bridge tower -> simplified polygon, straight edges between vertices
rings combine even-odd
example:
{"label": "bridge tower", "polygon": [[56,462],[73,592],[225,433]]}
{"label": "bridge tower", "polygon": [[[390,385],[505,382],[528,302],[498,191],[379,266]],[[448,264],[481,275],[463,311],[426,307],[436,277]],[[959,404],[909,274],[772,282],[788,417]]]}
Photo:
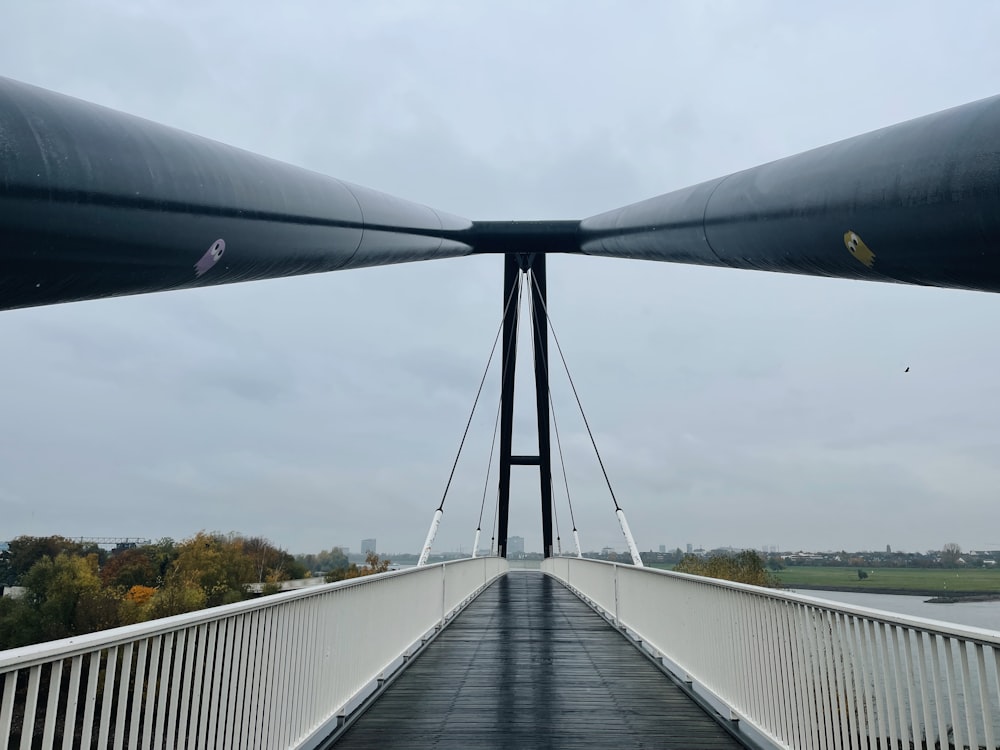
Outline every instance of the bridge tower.
{"label": "bridge tower", "polygon": [[[504,265],[504,304],[502,364],[498,529],[498,550],[501,557],[507,557],[508,524],[511,466],[537,466],[539,471],[543,546],[543,555],[547,558],[553,556],[551,459],[549,421],[548,333],[546,314],[547,304],[545,253],[506,253]],[[531,295],[530,322],[534,346],[534,373],[538,439],[537,455],[512,455],[513,415],[517,345],[517,325],[520,307],[518,303],[521,274],[526,274]]]}

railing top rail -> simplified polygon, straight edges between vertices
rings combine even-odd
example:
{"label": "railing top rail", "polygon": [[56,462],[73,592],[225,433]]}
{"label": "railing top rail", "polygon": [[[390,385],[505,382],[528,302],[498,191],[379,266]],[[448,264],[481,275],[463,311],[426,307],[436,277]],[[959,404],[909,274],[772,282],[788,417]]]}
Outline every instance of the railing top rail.
{"label": "railing top rail", "polygon": [[828,600],[802,594],[688,574],[651,568],[639,568],[629,564],[584,558],[566,557],[575,564],[585,563],[612,566],[642,574],[657,575],[680,579],[703,585],[740,591],[755,596],[805,605],[834,613],[847,614],[871,620],[947,636],[951,636],[992,646],[1000,646],[1000,632],[972,626],[965,626],[943,621],[901,614]]}
{"label": "railing top rail", "polygon": [[153,636],[233,616],[286,604],[292,601],[319,596],[334,590],[346,589],[396,577],[411,575],[476,561],[480,562],[495,558],[479,557],[453,560],[400,570],[360,577],[312,587],[288,591],[227,605],[223,605],[135,624],[17,648],[0,652],[0,673],[13,669],[22,669],[33,664],[46,662],[54,658],[64,658],[126,643],[140,638]]}

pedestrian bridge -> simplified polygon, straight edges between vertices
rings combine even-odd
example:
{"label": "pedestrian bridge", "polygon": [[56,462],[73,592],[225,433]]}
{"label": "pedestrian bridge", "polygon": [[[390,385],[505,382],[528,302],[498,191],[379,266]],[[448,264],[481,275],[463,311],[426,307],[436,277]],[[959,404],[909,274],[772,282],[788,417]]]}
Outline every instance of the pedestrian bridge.
{"label": "pedestrian bridge", "polygon": [[493,557],[456,561],[332,584],[0,653],[0,747],[129,748],[508,747],[823,748],[996,747],[1000,634],[832,603],[796,594],[619,564],[564,557],[545,559],[541,571],[509,570],[505,559]]}

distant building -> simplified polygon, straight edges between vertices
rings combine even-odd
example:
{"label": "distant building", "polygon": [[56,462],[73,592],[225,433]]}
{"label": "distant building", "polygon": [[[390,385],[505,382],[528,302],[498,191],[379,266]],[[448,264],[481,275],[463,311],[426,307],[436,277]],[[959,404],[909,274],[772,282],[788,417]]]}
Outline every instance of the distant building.
{"label": "distant building", "polygon": [[515,556],[524,556],[524,538],[519,536],[509,536],[507,542],[507,551],[508,557]]}
{"label": "distant building", "polygon": [[891,546],[887,544],[886,547],[886,552],[887,554],[891,554],[892,553]]}
{"label": "distant building", "polygon": [[659,552],[661,553],[665,553],[666,551],[666,545],[662,544],[660,544],[659,547]]}
{"label": "distant building", "polygon": [[370,539],[363,539],[361,542],[361,553],[367,555],[370,551],[372,554],[376,553],[376,541],[375,537]]}
{"label": "distant building", "polygon": [[691,543],[687,543],[686,548],[686,552],[687,554],[691,554],[693,550],[692,545]]}

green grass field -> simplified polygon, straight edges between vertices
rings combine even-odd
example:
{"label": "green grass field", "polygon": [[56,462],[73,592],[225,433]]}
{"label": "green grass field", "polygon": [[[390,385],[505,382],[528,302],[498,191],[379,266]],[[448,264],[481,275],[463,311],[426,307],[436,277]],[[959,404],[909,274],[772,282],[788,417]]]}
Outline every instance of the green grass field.
{"label": "green grass field", "polygon": [[[890,590],[924,592],[934,595],[946,595],[951,592],[1000,592],[1000,569],[966,569],[870,568],[863,569],[869,574],[867,579],[858,579],[857,568],[837,567],[806,567],[794,566],[775,573],[785,588],[805,587],[826,588],[841,588],[861,591],[870,590]],[[653,565],[662,569],[671,569],[672,565]]]}
{"label": "green grass field", "polygon": [[857,568],[825,567],[806,567],[792,566],[776,573],[784,587],[793,588],[798,586],[852,588],[859,591],[885,589],[932,592],[946,595],[950,592],[1000,592],[1000,570],[979,568],[966,570],[902,568],[866,568],[868,579],[858,579]]}

